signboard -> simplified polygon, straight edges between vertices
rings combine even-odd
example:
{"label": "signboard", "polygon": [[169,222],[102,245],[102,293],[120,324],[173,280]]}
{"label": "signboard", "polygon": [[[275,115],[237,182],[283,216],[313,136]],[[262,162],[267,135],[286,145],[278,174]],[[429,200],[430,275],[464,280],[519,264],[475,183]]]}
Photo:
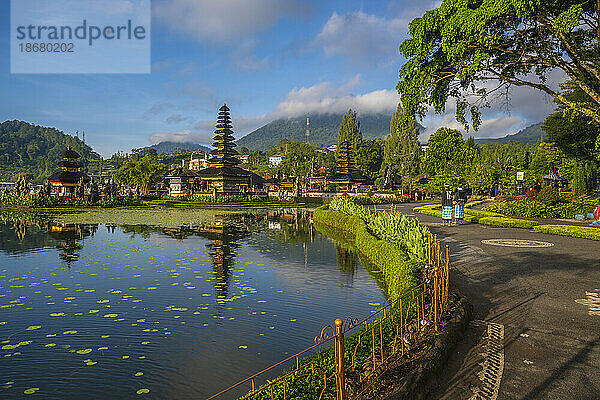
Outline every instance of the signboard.
{"label": "signboard", "polygon": [[524,172],[517,172],[517,178],[515,178],[519,181],[523,181],[524,179]]}

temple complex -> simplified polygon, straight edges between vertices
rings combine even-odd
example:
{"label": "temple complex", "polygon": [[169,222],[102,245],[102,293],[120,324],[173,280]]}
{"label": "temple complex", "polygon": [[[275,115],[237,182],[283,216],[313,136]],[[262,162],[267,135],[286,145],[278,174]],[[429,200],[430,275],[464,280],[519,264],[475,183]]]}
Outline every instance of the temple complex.
{"label": "temple complex", "polygon": [[82,197],[85,193],[85,186],[91,181],[90,177],[81,171],[83,164],[80,160],[81,156],[69,147],[65,151],[61,156],[62,160],[57,163],[57,166],[62,169],[49,176],[48,180],[52,186],[52,193],[61,197]]}

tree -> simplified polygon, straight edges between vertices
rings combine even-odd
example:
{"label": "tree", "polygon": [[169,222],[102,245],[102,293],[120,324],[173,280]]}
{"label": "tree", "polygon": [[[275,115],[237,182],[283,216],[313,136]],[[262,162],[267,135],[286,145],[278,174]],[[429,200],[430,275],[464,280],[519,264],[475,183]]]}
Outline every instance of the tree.
{"label": "tree", "polygon": [[384,154],[384,167],[390,169],[390,172],[403,176],[415,176],[418,172],[418,166],[420,149],[420,145],[418,140],[419,130],[418,124],[413,117],[406,116],[402,112],[402,107],[399,103],[396,112],[394,113],[390,122],[390,131],[385,141]]}
{"label": "tree", "polygon": [[548,168],[550,163],[553,163],[557,168],[561,168],[563,163],[564,155],[555,144],[546,142],[540,142],[536,149],[531,162],[530,168],[536,175],[544,175],[548,173]]}
{"label": "tree", "polygon": [[147,194],[150,188],[160,180],[165,172],[165,168],[164,164],[158,163],[152,163],[149,157],[145,156],[139,160],[127,160],[115,173],[113,177],[126,186],[139,188],[143,194]]}
{"label": "tree", "polygon": [[339,149],[342,142],[347,140],[351,146],[353,153],[357,154],[360,144],[362,140],[362,134],[360,130],[360,123],[358,120],[356,111],[349,109],[347,113],[343,116],[342,121],[339,128],[338,135],[338,142],[337,144]]}
{"label": "tree", "polygon": [[[490,94],[508,90],[512,86],[527,86],[544,92],[563,105],[570,112],[585,115],[600,124],[600,62],[598,41],[600,37],[600,1],[580,0],[545,1],[537,0],[443,0],[440,6],[413,20],[409,25],[410,37],[401,44],[400,52],[408,61],[401,67],[398,87],[405,112],[423,117],[430,105],[439,113],[444,112],[447,100],[452,97],[457,100],[456,119],[468,128],[467,114],[470,114],[471,124],[476,130],[480,124],[480,108],[485,105]],[[592,101],[583,103],[571,100],[547,83],[546,76],[553,69],[562,70],[580,90],[587,94]],[[485,86],[489,81],[497,83],[496,87]]]}
{"label": "tree", "polygon": [[[547,133],[549,141],[553,142],[560,149],[568,156],[581,160],[589,161],[594,160],[600,155],[595,148],[596,141],[600,139],[600,124],[591,118],[584,115],[580,116],[575,116],[569,113],[565,113],[566,109],[565,105],[559,104],[556,111],[549,115],[541,128]],[[590,98],[579,87],[574,87],[569,82],[564,93],[565,97],[572,101],[579,102],[591,102]]]}
{"label": "tree", "polygon": [[372,139],[370,140],[362,140],[355,155],[356,163],[357,168],[366,174],[371,175],[379,172],[383,161],[383,141],[379,139]]}
{"label": "tree", "polygon": [[464,175],[467,158],[465,142],[460,131],[443,127],[437,130],[429,139],[428,143],[428,147],[422,162],[422,169],[431,176],[442,174]]}

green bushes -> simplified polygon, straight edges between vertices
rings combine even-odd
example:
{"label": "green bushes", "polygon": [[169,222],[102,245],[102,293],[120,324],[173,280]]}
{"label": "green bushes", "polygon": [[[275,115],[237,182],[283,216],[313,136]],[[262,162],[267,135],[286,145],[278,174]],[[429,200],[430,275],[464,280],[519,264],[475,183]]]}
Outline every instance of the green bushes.
{"label": "green bushes", "polygon": [[502,227],[517,228],[530,229],[540,224],[535,221],[531,221],[527,220],[510,218],[504,217],[483,217],[478,220],[478,224],[489,225],[489,226]]}
{"label": "green bushes", "polygon": [[[485,210],[511,216],[516,216],[526,218],[573,218],[575,214],[586,214],[592,212],[598,206],[598,201],[584,197],[564,198],[553,204],[548,204],[538,200],[540,195],[536,199],[524,198],[518,200],[508,201],[495,201],[487,204]],[[550,195],[545,197],[545,201],[551,201]]]}
{"label": "green bushes", "polygon": [[316,222],[335,227],[353,234],[356,248],[361,253],[380,269],[387,287],[390,303],[404,291],[414,286],[417,282],[415,276],[419,263],[416,259],[411,259],[404,248],[385,240],[378,239],[370,233],[364,220],[355,215],[349,215],[329,210],[324,206],[315,209],[313,216]]}
{"label": "green bushes", "polygon": [[535,200],[544,204],[549,205],[554,205],[560,201],[560,197],[558,192],[556,188],[549,186],[545,186],[547,187],[542,188]]}
{"label": "green bushes", "polygon": [[8,193],[0,193],[0,205],[22,206],[38,208],[67,207],[82,207],[97,206],[109,208],[113,207],[136,206],[142,204],[139,199],[132,197],[111,197],[102,199],[95,203],[83,198],[65,198],[50,196],[41,196],[31,195],[19,196]]}
{"label": "green bushes", "polygon": [[577,226],[569,225],[539,225],[534,227],[534,231],[542,233],[581,238],[593,240],[600,240],[600,228],[586,227]]}
{"label": "green bushes", "polygon": [[352,200],[343,198],[335,198],[329,205],[329,209],[348,215],[354,215],[365,221],[369,230],[381,239],[383,239],[405,250],[411,259],[424,261],[426,257],[426,249],[429,230],[419,224],[417,219],[408,217],[398,212],[394,212],[390,213],[386,212],[374,212],[356,204]]}

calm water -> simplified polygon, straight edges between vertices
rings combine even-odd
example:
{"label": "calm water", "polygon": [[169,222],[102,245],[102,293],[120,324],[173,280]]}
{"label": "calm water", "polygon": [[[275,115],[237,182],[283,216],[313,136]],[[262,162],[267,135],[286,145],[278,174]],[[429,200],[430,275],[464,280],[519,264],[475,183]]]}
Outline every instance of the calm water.
{"label": "calm water", "polygon": [[[323,326],[338,317],[364,316],[385,300],[381,289],[353,254],[317,232],[309,223],[309,215],[287,211],[267,216],[265,212],[228,216],[212,215],[204,224],[191,228],[168,228],[140,226],[73,225],[8,221],[0,224],[0,399],[30,398],[27,389],[40,388],[32,396],[45,399],[202,399],[310,345]],[[148,393],[136,394],[140,389],[147,389]]]}

